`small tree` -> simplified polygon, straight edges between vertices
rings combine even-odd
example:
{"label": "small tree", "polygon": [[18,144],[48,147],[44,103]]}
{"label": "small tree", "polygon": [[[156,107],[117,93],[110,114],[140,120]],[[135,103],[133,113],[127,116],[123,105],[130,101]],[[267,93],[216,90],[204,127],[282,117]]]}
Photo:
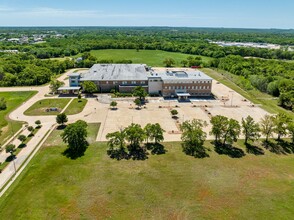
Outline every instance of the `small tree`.
{"label": "small tree", "polygon": [[53,94],[57,93],[59,87],[63,86],[64,84],[64,82],[59,81],[55,79],[53,81],[52,79],[49,85],[50,90]]}
{"label": "small tree", "polygon": [[112,101],[110,104],[111,109],[115,109],[117,106],[117,102],[116,101]]}
{"label": "small tree", "polygon": [[138,86],[134,88],[133,92],[133,96],[138,97],[140,101],[143,101],[147,95],[147,93],[143,87],[142,86]]}
{"label": "small tree", "polygon": [[23,143],[26,139],[27,137],[24,135],[19,135],[18,138],[18,140],[22,141],[20,142]]}
{"label": "small tree", "polygon": [[56,122],[61,125],[64,125],[68,120],[67,115],[64,113],[60,113],[62,114],[58,114],[56,118]]}
{"label": "small tree", "polygon": [[181,63],[183,67],[186,67],[188,63],[188,61],[186,60],[182,60]]}
{"label": "small tree", "polygon": [[81,102],[81,97],[82,99],[81,93],[78,93],[78,102]]}
{"label": "small tree", "polygon": [[141,106],[141,102],[139,98],[138,98],[134,100],[134,104],[136,105],[139,110]]}
{"label": "small tree", "polygon": [[35,123],[37,127],[35,128],[40,128],[41,126],[41,122],[42,121],[38,120],[36,121],[35,122]]}
{"label": "small tree", "polygon": [[5,110],[7,107],[6,101],[3,96],[2,98],[1,96],[0,101],[0,110]]}
{"label": "small tree", "polygon": [[6,153],[11,153],[12,151],[12,154],[15,150],[15,145],[11,144],[10,144],[8,145],[7,145],[5,149],[6,151]]}
{"label": "small tree", "polygon": [[68,144],[68,154],[71,158],[75,158],[79,156],[82,156],[88,145],[88,143],[86,139],[87,137],[87,124],[85,121],[79,120],[78,121],[74,123],[69,125],[65,128],[63,133],[61,135],[63,141]]}
{"label": "small tree", "polygon": [[275,126],[274,121],[274,116],[266,115],[265,114],[264,118],[262,118],[260,125],[261,125],[261,129],[262,135],[263,133],[266,137],[266,140],[264,141],[268,142],[268,138],[271,136],[272,136],[274,129]]}
{"label": "small tree", "polygon": [[97,92],[97,87],[95,83],[91,81],[86,81],[84,82],[83,82],[82,86],[85,93],[87,93],[91,94],[95,92]]}
{"label": "small tree", "polygon": [[30,135],[32,136],[33,135],[34,127],[32,126],[28,126],[28,128],[27,128],[29,132],[30,130]]}
{"label": "small tree", "polygon": [[172,118],[177,118],[178,112],[176,109],[174,109],[170,111],[172,115]]}
{"label": "small tree", "polygon": [[242,133],[244,134],[245,138],[245,144],[247,144],[248,140],[253,141],[257,140],[260,136],[259,132],[260,132],[259,124],[254,122],[254,119],[250,116],[249,116],[244,119],[242,117],[242,129],[243,127]]}
{"label": "small tree", "polygon": [[171,58],[165,58],[165,61],[164,59],[163,64],[165,64],[165,67],[171,67],[175,64],[175,60]]}

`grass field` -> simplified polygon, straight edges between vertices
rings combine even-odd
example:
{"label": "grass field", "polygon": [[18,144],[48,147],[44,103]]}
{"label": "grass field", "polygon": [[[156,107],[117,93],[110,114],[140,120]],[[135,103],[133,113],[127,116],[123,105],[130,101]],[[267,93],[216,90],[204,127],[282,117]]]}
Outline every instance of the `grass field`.
{"label": "grass field", "polygon": [[[278,100],[267,94],[261,92],[256,89],[254,89],[250,91],[246,91],[241,88],[238,86],[236,84],[220,73],[213,70],[205,68],[201,70],[211,77],[223,84],[234,90],[255,104],[261,104],[262,108],[270,113],[275,114],[280,113],[278,112],[284,113],[290,116],[290,117],[294,117],[294,113],[278,106]],[[224,73],[227,74],[229,73]]]}
{"label": "grass field", "polygon": [[83,111],[84,108],[87,103],[87,99],[81,99],[80,103],[79,100],[77,98],[73,100],[67,108],[64,113],[68,115],[72,115],[77,114]]}
{"label": "grass field", "polygon": [[[259,156],[248,154],[244,157],[235,160],[225,155],[219,155],[214,152],[214,148],[209,142],[205,143],[211,150],[209,159],[196,159],[183,154],[179,143],[164,143],[168,151],[165,155],[151,155],[149,159],[144,161],[118,161],[109,159],[106,153],[107,147],[105,143],[94,143],[88,148],[83,157],[73,160],[61,155],[65,148],[59,137],[61,130],[55,130],[28,166],[4,196],[0,200],[0,219],[146,219],[291,219],[294,214],[294,155],[277,155],[266,151],[265,155]],[[89,138],[90,143],[94,140],[99,127],[91,124]],[[241,141],[234,146],[244,149]]]}
{"label": "grass field", "polygon": [[[141,50],[138,52],[135,50],[120,50],[110,49],[108,50],[97,50],[91,51],[91,54],[97,58],[99,60],[113,60],[115,64],[115,62],[121,60],[132,60],[133,63],[143,64],[143,63],[148,65],[151,66],[158,67],[162,67],[164,66],[163,62],[165,58],[173,58],[176,62],[175,66],[181,67],[179,66],[181,66],[180,62],[185,59],[189,56],[194,56],[180,53],[168,52],[156,50]],[[202,56],[203,61],[207,62],[207,61],[211,60],[211,58]]]}
{"label": "grass field", "polygon": [[[69,98],[57,98],[55,99],[45,99],[38,101],[25,111],[24,114],[30,116],[49,115],[55,115],[59,114],[62,109],[66,106],[71,99]],[[45,110],[52,107],[54,107],[58,108],[59,111],[50,111],[48,112]]]}
{"label": "grass field", "polygon": [[21,128],[22,124],[21,122],[11,121],[8,117],[10,113],[24,102],[37,93],[32,91],[33,92],[0,92],[0,98],[4,97],[7,102],[7,109],[2,111],[0,111],[0,130],[2,130],[2,132],[0,135],[0,144],[2,144],[7,140],[16,132]]}

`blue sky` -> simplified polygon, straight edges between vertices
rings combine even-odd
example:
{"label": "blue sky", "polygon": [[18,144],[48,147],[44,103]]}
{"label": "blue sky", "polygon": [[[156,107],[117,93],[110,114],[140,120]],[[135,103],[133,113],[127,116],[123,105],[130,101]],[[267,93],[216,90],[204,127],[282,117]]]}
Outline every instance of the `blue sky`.
{"label": "blue sky", "polygon": [[0,26],[178,26],[201,27],[224,27],[257,28],[294,28],[294,0],[150,0],[146,1],[134,0],[95,0],[78,1],[74,0],[0,0]]}

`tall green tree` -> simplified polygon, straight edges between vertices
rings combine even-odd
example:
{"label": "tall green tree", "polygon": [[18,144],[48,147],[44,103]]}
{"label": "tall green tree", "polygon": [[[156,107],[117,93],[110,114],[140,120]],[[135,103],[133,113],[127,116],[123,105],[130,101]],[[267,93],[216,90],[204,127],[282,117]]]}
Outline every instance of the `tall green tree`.
{"label": "tall green tree", "polygon": [[274,117],[274,124],[275,126],[274,131],[277,135],[278,133],[278,140],[280,140],[282,136],[283,136],[287,135],[288,129],[287,131],[288,123],[291,122],[291,118],[287,116],[287,115],[283,113],[280,113],[275,116]]}
{"label": "tall green tree", "polygon": [[248,116],[244,119],[243,117],[242,120],[242,132],[245,137],[245,144],[247,144],[248,140],[253,141],[257,140],[260,136],[260,128],[258,123],[255,123],[254,119],[250,116]]}
{"label": "tall green tree", "polygon": [[208,156],[205,151],[205,149],[203,145],[205,140],[206,140],[207,134],[203,130],[203,128],[207,126],[207,122],[199,119],[194,119],[191,121],[186,121],[181,124],[180,128],[182,132],[182,134],[181,138],[183,142],[182,147],[183,147],[183,151],[188,155],[190,155],[196,157],[204,157]]}
{"label": "tall green tree", "polygon": [[140,145],[144,140],[146,137],[146,135],[144,131],[141,126],[142,125],[132,123],[131,125],[126,128],[125,127],[126,137],[127,141],[129,141],[130,145],[136,146],[140,146]]}
{"label": "tall green tree", "polygon": [[220,140],[222,133],[225,132],[226,126],[228,123],[228,118],[224,116],[220,115],[216,115],[211,118],[210,123],[212,124],[212,128],[210,132],[210,134],[215,136],[215,141],[217,144]]}
{"label": "tall green tree", "polygon": [[155,123],[155,124],[148,123],[144,128],[145,133],[147,142],[148,144],[148,140],[149,140],[153,141],[154,139],[155,144],[156,144],[164,140],[164,138],[163,134],[165,131],[160,125],[159,123]]}
{"label": "tall green tree", "polygon": [[275,121],[274,116],[266,115],[265,114],[264,118],[262,118],[260,123],[261,127],[261,133],[265,135],[266,139],[265,141],[268,142],[268,138],[273,134],[275,126],[274,119]]}
{"label": "tall green tree", "polygon": [[111,133],[107,134],[106,137],[108,141],[107,143],[109,147],[108,151],[107,149],[107,154],[112,158],[114,158],[118,160],[124,159],[128,159],[129,157],[128,153],[126,151],[126,133],[124,129],[119,129],[121,130]]}
{"label": "tall green tree", "polygon": [[236,142],[240,134],[241,128],[241,127],[238,121],[234,119],[229,119],[224,131],[221,135],[222,139],[223,139],[222,144],[225,145],[226,143],[233,144],[231,143]]}
{"label": "tall green tree", "polygon": [[85,121],[79,120],[78,121],[74,123],[69,125],[66,127],[61,135],[63,142],[68,144],[68,153],[70,157],[74,158],[83,154],[86,149],[88,145],[88,143],[86,139],[87,137],[87,124]]}
{"label": "tall green tree", "polygon": [[115,131],[117,132],[110,133],[106,135],[106,139],[108,140],[108,144],[111,148],[112,150],[115,147],[119,147],[120,149],[124,149],[126,145],[126,133],[124,129],[120,129],[120,131]]}
{"label": "tall green tree", "polygon": [[97,90],[97,86],[94,82],[90,81],[86,81],[82,83],[82,86],[85,93],[87,93],[91,94],[97,92],[98,88]]}

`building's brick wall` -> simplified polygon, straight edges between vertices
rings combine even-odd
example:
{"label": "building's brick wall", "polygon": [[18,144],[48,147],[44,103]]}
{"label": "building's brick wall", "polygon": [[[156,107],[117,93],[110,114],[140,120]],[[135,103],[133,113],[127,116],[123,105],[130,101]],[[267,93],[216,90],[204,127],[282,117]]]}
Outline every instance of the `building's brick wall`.
{"label": "building's brick wall", "polygon": [[181,91],[181,90],[191,94],[193,96],[209,96],[211,93],[212,83],[170,83],[163,83],[162,95],[165,96],[167,96],[176,95],[176,91]]}

